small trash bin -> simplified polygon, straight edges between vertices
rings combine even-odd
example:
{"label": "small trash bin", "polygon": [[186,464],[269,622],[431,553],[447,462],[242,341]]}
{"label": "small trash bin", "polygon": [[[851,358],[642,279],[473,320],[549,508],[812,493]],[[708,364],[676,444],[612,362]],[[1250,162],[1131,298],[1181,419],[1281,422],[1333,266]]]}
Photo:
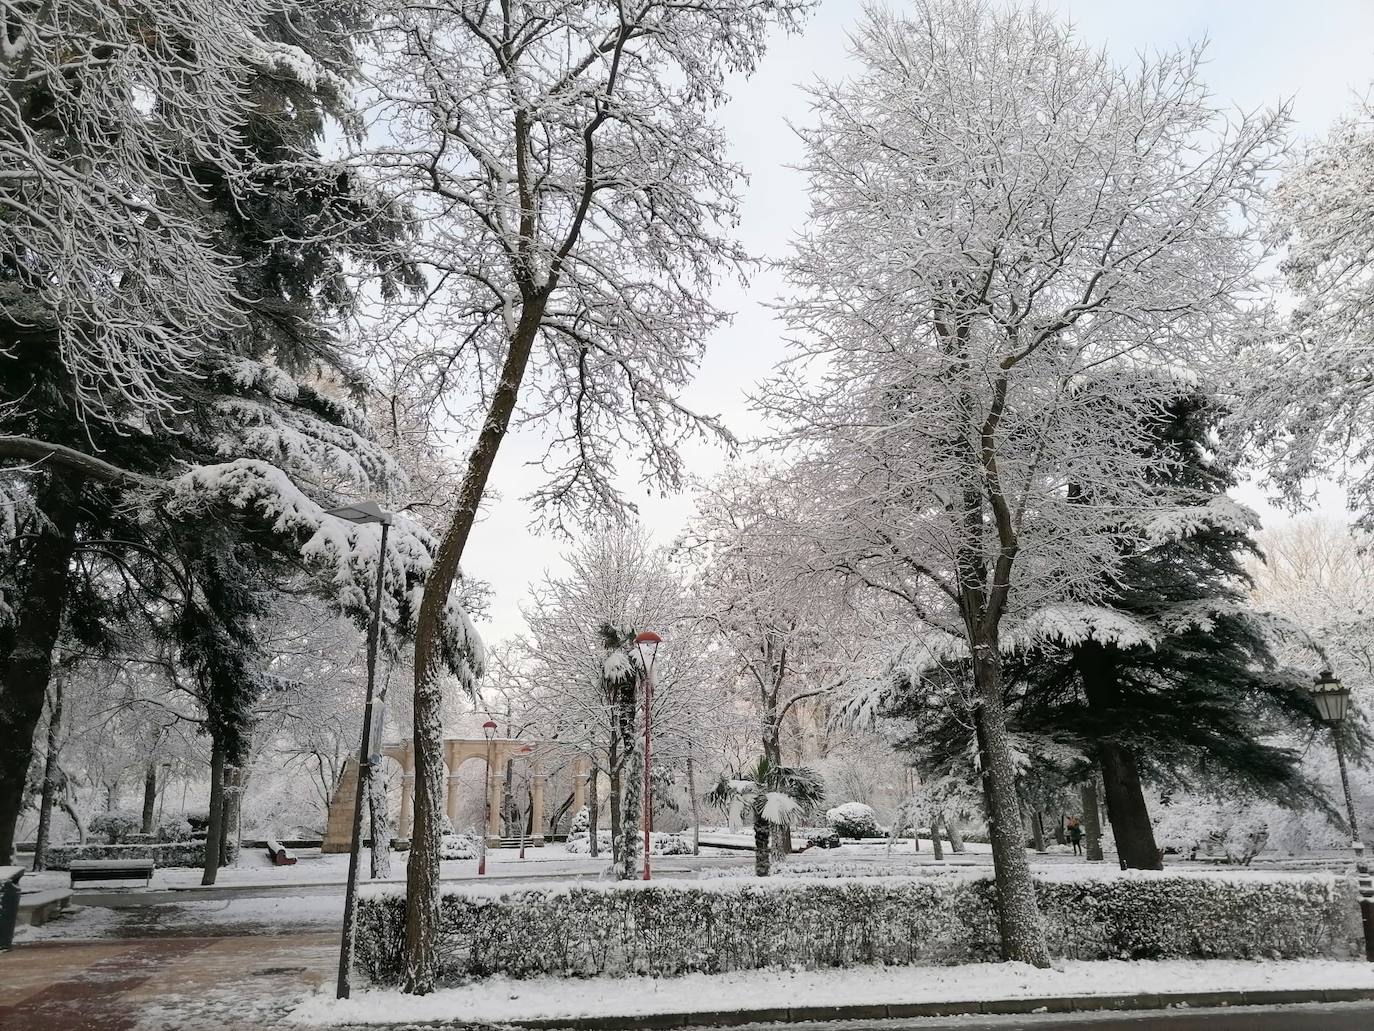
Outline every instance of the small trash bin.
{"label": "small trash bin", "polygon": [[14,931],[17,920],[20,896],[18,881],[23,872],[19,871],[0,880],[0,951],[12,948]]}

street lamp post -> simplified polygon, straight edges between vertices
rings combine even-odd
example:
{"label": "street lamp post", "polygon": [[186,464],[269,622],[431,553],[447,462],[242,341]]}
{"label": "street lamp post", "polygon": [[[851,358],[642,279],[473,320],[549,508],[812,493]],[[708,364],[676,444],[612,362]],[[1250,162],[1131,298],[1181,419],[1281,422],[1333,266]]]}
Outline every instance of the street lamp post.
{"label": "street lamp post", "polygon": [[360,744],[343,923],[336,995],[341,999],[350,997],[350,980],[355,938],[358,872],[364,795],[370,780],[371,738],[376,661],[379,648],[388,533],[392,516],[374,501],[366,501],[330,510],[325,513],[357,524],[380,524],[381,530],[377,571],[367,649],[367,676],[366,697]]}
{"label": "street lamp post", "polygon": [[492,770],[494,763],[494,734],[498,725],[493,721],[489,720],[483,723],[482,729],[487,742],[487,750],[484,792],[484,819],[480,834],[481,844],[478,872],[479,877],[486,874],[487,837],[488,829],[491,819]]}
{"label": "street lamp post", "polygon": [[658,647],[661,642],[660,636],[650,630],[637,635],[634,640],[644,671],[644,758],[643,781],[643,815],[644,855],[643,880],[648,882],[651,878],[650,862],[652,817],[651,780],[650,773],[651,753],[652,696],[654,683],[654,664]]}
{"label": "street lamp post", "polygon": [[1352,834],[1352,846],[1355,856],[1363,930],[1367,960],[1374,962],[1374,884],[1365,857],[1349,782],[1348,773],[1340,729],[1348,714],[1351,692],[1328,670],[1322,672],[1309,690],[1323,721],[1332,728],[1347,816]]}

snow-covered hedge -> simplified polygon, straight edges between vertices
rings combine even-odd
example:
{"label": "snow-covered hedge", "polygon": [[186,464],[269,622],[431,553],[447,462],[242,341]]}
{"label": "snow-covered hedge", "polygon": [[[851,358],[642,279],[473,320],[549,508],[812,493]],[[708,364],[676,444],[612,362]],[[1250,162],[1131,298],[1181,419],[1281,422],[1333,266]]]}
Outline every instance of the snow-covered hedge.
{"label": "snow-covered hedge", "polygon": [[826,822],[840,837],[855,838],[871,838],[881,836],[875,810],[866,804],[857,802],[847,802],[826,811]]}
{"label": "snow-covered hedge", "polygon": [[[100,844],[50,846],[47,855],[47,867],[54,870],[66,870],[73,860],[117,860],[152,859],[156,867],[200,867],[204,865],[205,841],[201,839],[191,841],[110,845]],[[231,863],[238,854],[237,844],[231,842],[229,847]]]}
{"label": "snow-covered hedge", "polygon": [[[679,835],[651,832],[651,855],[684,855],[691,854],[691,844]],[[564,845],[568,853],[581,854],[590,852],[589,834],[585,830],[582,834],[569,838]],[[598,849],[600,854],[609,858],[612,852],[611,834],[607,831],[600,831],[598,835]],[[642,837],[637,837],[639,854],[643,852]]]}
{"label": "snow-covered hedge", "polygon": [[[992,961],[999,957],[993,883],[985,876],[945,874],[913,877],[628,882],[503,891],[499,887],[450,889],[443,898],[440,948],[446,982],[498,973],[519,976],[642,973],[665,975],[798,965],[809,968]],[[1252,874],[1239,876],[1115,873],[1105,877],[1038,880],[1037,889],[1052,952],[1069,959],[1350,956],[1356,936],[1353,889],[1329,876]],[[404,898],[388,890],[363,898],[359,918],[358,961],[377,983],[398,984],[403,972]]]}

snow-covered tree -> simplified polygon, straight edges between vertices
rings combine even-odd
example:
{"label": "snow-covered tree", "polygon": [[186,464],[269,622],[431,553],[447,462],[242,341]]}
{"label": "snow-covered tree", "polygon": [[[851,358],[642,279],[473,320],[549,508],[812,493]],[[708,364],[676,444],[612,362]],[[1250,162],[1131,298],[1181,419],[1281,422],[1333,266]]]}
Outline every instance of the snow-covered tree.
{"label": "snow-covered tree", "polygon": [[[1166,52],[1123,67],[1079,41],[1067,25],[1037,8],[998,10],[988,3],[922,1],[902,15],[871,11],[854,35],[855,77],[812,88],[817,124],[805,130],[812,219],[786,266],[796,291],[784,308],[797,340],[794,360],[767,399],[804,455],[797,471],[818,495],[831,498],[831,515],[816,533],[855,580],[892,599],[905,624],[923,620],[967,647],[973,671],[973,708],[995,866],[1004,956],[1044,966],[1049,962],[1024,853],[1003,695],[1002,630],[1054,598],[1091,593],[1118,561],[1119,515],[1175,506],[1149,484],[1166,463],[1144,447],[1142,416],[1166,404],[1176,385],[1145,370],[1164,367],[1207,374],[1218,334],[1231,324],[1260,259],[1237,209],[1255,199],[1284,124],[1281,113],[1236,118],[1220,111],[1200,78],[1201,49]],[[1069,484],[1093,498],[1083,505]]]}
{"label": "snow-covered tree", "polygon": [[1374,367],[1374,190],[1374,102],[1366,98],[1353,113],[1339,120],[1325,138],[1309,146],[1283,177],[1273,195],[1273,240],[1287,247],[1281,265],[1285,285],[1296,297],[1296,305],[1286,320],[1275,314],[1253,335],[1245,355],[1250,376],[1241,382],[1247,396],[1237,407],[1236,418],[1251,425],[1268,450],[1270,480],[1292,500],[1301,500],[1316,477],[1333,476],[1346,487],[1350,504],[1366,530],[1374,530]]}
{"label": "snow-covered tree", "polygon": [[574,0],[482,6],[448,0],[438,3],[377,4],[375,118],[387,141],[365,159],[419,212],[420,256],[433,275],[420,311],[406,313],[405,325],[418,328],[402,360],[429,383],[459,424],[475,427],[468,463],[423,607],[415,660],[416,822],[408,873],[407,991],[431,991],[439,900],[436,836],[442,792],[438,687],[433,678],[437,627],[503,439],[521,424],[540,424],[549,446],[544,460],[550,479],[532,498],[550,522],[587,509],[620,511],[627,507],[612,482],[618,453],[636,452],[648,483],[671,489],[680,483],[679,439],[692,433],[726,437],[718,422],[691,413],[678,398],[710,332],[727,317],[708,298],[716,274],[741,269],[745,257],[729,236],[741,173],[726,157],[724,137],[710,113],[725,97],[726,74],[753,70],[772,26],[793,24],[805,0],[715,0],[684,6],[641,0],[606,7]]}
{"label": "snow-covered tree", "polygon": [[755,872],[758,877],[767,877],[770,872],[770,840],[772,829],[777,826],[790,826],[816,811],[824,800],[824,787],[819,777],[810,768],[779,766],[761,757],[754,766],[722,777],[707,796],[707,803],[730,815],[741,810],[750,812],[754,834]]}

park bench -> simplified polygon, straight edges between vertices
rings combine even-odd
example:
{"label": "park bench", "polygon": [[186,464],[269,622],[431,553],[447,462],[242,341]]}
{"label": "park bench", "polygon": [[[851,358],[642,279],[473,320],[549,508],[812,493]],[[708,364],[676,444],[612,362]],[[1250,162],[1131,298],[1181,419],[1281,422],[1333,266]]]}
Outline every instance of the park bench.
{"label": "park bench", "polygon": [[58,916],[67,908],[73,894],[70,889],[52,889],[48,890],[21,893],[19,900],[18,915],[19,920],[33,926],[39,926]]}
{"label": "park bench", "polygon": [[146,886],[150,883],[156,866],[152,859],[126,859],[124,860],[74,860],[69,864],[70,884],[74,887],[79,883],[117,881],[135,881],[142,880]]}
{"label": "park bench", "polygon": [[12,947],[13,932],[18,914],[20,893],[19,884],[26,870],[21,866],[0,866],[0,950],[7,950]]}
{"label": "park bench", "polygon": [[292,850],[275,840],[267,840],[266,849],[274,865],[279,866],[296,865],[297,859]]}

